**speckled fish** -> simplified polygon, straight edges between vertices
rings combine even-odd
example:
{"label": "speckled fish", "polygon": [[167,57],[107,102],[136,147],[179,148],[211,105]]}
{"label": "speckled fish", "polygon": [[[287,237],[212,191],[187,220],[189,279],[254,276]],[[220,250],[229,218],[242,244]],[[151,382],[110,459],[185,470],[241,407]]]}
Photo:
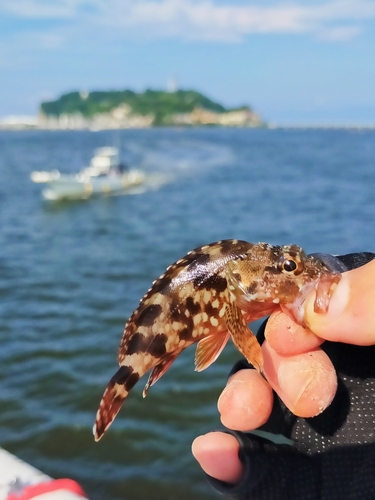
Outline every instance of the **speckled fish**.
{"label": "speckled fish", "polygon": [[340,277],[340,273],[330,271],[321,259],[306,255],[297,245],[275,246],[264,243],[253,244],[236,240],[224,240],[197,248],[172,265],[155,281],[127,322],[118,352],[119,369],[110,381],[104,393],[97,413],[94,431],[95,440],[99,440],[114,419],[132,388],[145,373],[152,370],[143,392],[144,398],[149,388],[163,375],[183,349],[198,341],[195,360],[196,370],[201,371],[215,361],[230,337],[238,349],[255,368],[262,372],[263,359],[260,346],[247,324],[266,315],[279,308],[288,313],[297,323],[302,324],[302,305],[308,292],[312,289],[316,290],[315,309],[318,313],[327,311],[331,294]]}

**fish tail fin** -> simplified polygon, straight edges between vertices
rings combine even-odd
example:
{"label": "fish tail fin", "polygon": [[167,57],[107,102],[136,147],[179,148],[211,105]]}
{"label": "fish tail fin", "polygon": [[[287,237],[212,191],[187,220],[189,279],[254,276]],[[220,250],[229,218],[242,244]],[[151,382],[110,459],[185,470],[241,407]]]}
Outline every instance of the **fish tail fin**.
{"label": "fish tail fin", "polygon": [[140,376],[131,366],[121,366],[114,376],[110,380],[101,400],[93,429],[95,441],[99,441],[113,421],[121,408],[124,401],[133,387],[139,380]]}

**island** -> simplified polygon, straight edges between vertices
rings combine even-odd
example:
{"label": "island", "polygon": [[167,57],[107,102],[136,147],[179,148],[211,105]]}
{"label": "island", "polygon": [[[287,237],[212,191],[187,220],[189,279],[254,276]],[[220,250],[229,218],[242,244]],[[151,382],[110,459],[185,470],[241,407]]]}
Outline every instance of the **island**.
{"label": "island", "polygon": [[248,106],[243,106],[236,108],[227,108],[194,90],[177,90],[169,92],[149,89],[140,93],[129,90],[95,91],[90,92],[76,91],[64,94],[56,100],[41,103],[39,114],[36,121],[37,128],[50,129],[97,129],[142,128],[160,126],[219,126],[258,127],[265,126],[264,120]]}

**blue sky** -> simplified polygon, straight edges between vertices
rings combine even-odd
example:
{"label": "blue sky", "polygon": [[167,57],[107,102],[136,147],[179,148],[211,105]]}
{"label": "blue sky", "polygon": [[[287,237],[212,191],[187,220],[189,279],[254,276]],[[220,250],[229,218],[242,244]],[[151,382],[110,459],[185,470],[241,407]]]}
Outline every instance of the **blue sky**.
{"label": "blue sky", "polygon": [[0,0],[0,116],[36,114],[40,101],[52,99],[72,90],[131,89],[142,92],[145,88],[167,89],[168,81],[174,78],[179,87],[196,89],[227,106],[250,105],[272,124],[375,124],[375,0],[78,0]]}

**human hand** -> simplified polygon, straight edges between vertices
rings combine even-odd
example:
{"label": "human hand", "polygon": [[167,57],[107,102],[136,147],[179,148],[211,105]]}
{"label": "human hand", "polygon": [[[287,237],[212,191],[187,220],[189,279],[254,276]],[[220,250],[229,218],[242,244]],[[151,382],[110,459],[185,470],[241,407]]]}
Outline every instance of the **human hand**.
{"label": "human hand", "polygon": [[[222,422],[227,428],[245,431],[257,428],[267,421],[271,413],[273,405],[273,395],[271,387],[293,414],[305,418],[314,416],[324,411],[330,404],[336,393],[337,383],[335,368],[327,354],[319,346],[326,340],[363,346],[375,344],[375,316],[372,311],[375,300],[375,260],[361,267],[343,274],[342,278],[330,302],[329,311],[325,314],[316,314],[313,309],[314,293],[310,294],[305,303],[305,320],[308,330],[294,323],[280,311],[271,315],[266,327],[265,335],[266,339],[262,346],[264,358],[264,371],[267,382],[254,370],[241,370],[231,377],[218,402],[218,407]],[[193,444],[193,453],[203,469],[208,475],[230,484],[236,484],[243,475],[243,464],[238,457],[239,447],[238,441],[233,435],[215,432],[197,438]]]}

